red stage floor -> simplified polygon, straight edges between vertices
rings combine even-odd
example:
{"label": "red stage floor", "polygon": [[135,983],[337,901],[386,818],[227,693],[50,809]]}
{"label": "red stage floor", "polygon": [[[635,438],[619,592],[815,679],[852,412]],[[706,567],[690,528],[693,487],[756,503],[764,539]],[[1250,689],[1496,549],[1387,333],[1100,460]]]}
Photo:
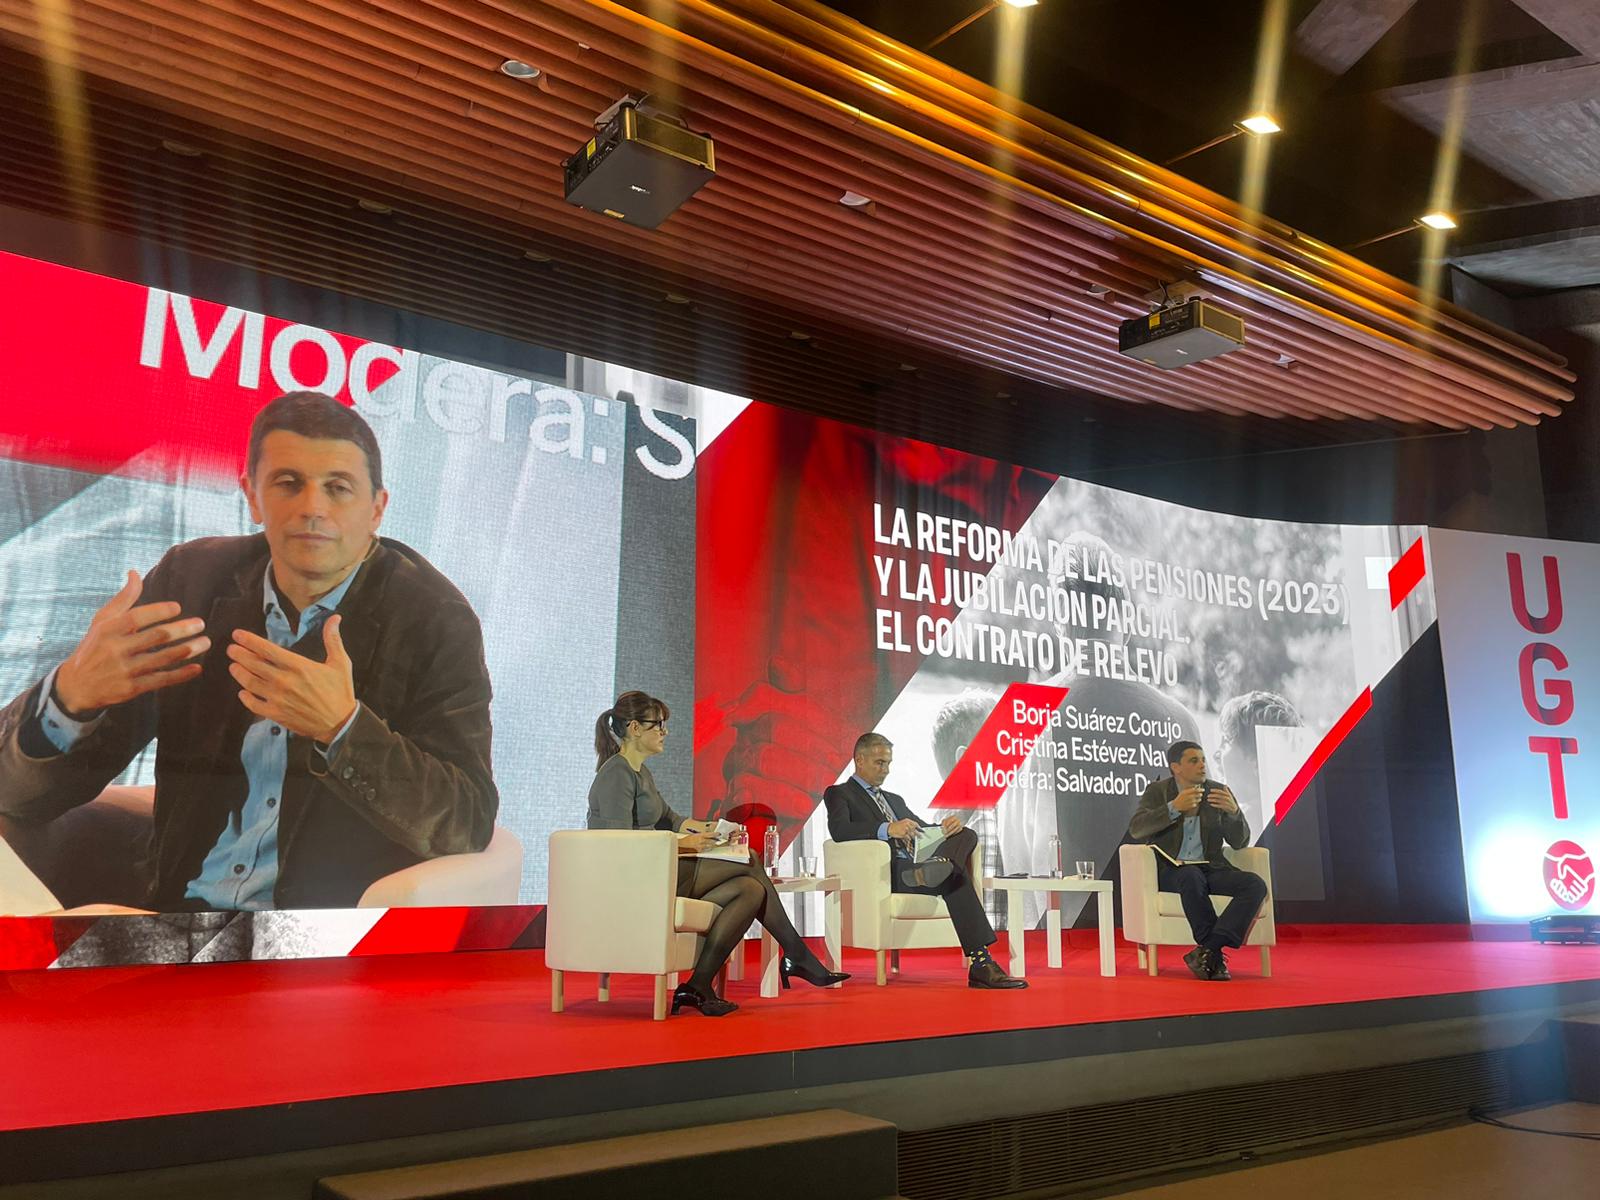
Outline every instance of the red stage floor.
{"label": "red stage floor", "polygon": [[1542,946],[1526,942],[1466,940],[1463,930],[1442,928],[1404,939],[1391,930],[1372,930],[1376,942],[1348,931],[1281,931],[1271,979],[1261,980],[1254,951],[1235,954],[1235,981],[1212,985],[1191,979],[1173,950],[1156,980],[1138,971],[1131,948],[1119,949],[1117,979],[1099,977],[1092,933],[1074,932],[1061,970],[1042,968],[1044,944],[1029,947],[1031,990],[993,993],[969,991],[954,951],[905,953],[903,974],[885,988],[873,987],[871,956],[847,951],[846,967],[858,977],[837,991],[819,991],[802,985],[772,1001],[756,996],[754,976],[729,988],[741,1011],[717,1022],[689,1014],[653,1023],[646,980],[618,978],[609,1006],[594,1001],[592,977],[569,977],[567,1012],[549,1013],[549,977],[538,952],[495,952],[289,962],[0,973],[0,1131],[227,1109],[731,1056],[1005,1030],[1381,1000],[1600,979],[1600,946]]}

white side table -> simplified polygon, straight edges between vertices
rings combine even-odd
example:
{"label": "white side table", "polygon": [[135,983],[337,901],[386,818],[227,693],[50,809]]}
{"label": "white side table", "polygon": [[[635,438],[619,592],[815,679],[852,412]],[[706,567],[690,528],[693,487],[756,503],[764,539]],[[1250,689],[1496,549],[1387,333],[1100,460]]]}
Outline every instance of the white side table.
{"label": "white side table", "polygon": [[1012,878],[995,877],[984,880],[985,888],[1006,891],[1010,952],[1009,973],[1020,978],[1026,976],[1025,936],[1021,936],[1025,922],[1023,898],[1026,892],[1044,892],[1049,894],[1049,909],[1047,915],[1047,960],[1049,966],[1059,968],[1062,962],[1062,935],[1059,895],[1065,892],[1087,892],[1096,894],[1100,967],[1100,975],[1107,977],[1115,977],[1115,936],[1111,898],[1113,885],[1110,880],[1094,879],[1039,877]]}
{"label": "white side table", "polygon": [[[781,894],[819,892],[825,894],[824,960],[830,971],[840,971],[841,958],[842,898],[843,889],[837,876],[785,878],[773,881],[775,890]],[[779,966],[782,954],[774,938],[763,927],[761,937],[761,969],[759,995],[768,998],[776,997],[780,990]]]}

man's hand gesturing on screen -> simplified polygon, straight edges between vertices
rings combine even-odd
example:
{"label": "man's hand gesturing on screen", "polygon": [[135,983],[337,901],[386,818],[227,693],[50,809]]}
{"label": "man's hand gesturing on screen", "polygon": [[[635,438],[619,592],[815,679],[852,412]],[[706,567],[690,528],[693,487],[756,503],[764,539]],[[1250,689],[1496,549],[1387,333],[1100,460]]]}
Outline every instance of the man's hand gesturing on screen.
{"label": "man's hand gesturing on screen", "polygon": [[194,661],[211,647],[201,618],[183,618],[178,602],[136,604],[143,586],[137,573],[130,570],[124,586],[96,613],[85,636],[57,672],[54,687],[56,700],[72,715],[84,716],[152,691],[193,680],[201,673],[201,665]]}
{"label": "man's hand gesturing on screen", "polygon": [[236,629],[226,652],[231,660],[230,673],[241,688],[238,699],[256,716],[276,721],[293,732],[325,744],[331,742],[356,710],[352,663],[342,644],[340,633],[341,616],[329,616],[322,629],[327,661],[318,663],[246,630]]}

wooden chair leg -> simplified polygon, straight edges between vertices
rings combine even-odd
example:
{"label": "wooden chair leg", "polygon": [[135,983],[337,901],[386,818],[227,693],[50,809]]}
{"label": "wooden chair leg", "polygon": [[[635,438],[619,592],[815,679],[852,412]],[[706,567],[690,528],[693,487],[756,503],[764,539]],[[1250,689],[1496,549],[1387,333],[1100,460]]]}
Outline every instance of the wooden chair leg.
{"label": "wooden chair leg", "polygon": [[888,980],[887,963],[887,952],[879,949],[876,953],[876,982],[878,986],[886,986]]}
{"label": "wooden chair leg", "polygon": [[665,1020],[668,1014],[668,976],[664,975],[654,976],[654,996],[653,1019],[657,1021]]}
{"label": "wooden chair leg", "polygon": [[1148,962],[1147,967],[1148,975],[1152,977],[1156,977],[1158,973],[1158,948],[1155,944],[1151,944],[1146,948]]}
{"label": "wooden chair leg", "polygon": [[611,975],[607,971],[598,974],[597,993],[598,1001],[602,1003],[610,1002],[610,983]]}
{"label": "wooden chair leg", "polygon": [[1141,944],[1136,946],[1137,952],[1138,966],[1140,970],[1145,970],[1147,965],[1146,961],[1147,957],[1145,947]]}
{"label": "wooden chair leg", "polygon": [[1260,946],[1261,962],[1261,974],[1263,978],[1270,978],[1272,974],[1271,963],[1271,948],[1267,945]]}
{"label": "wooden chair leg", "polygon": [[551,1012],[560,1013],[564,1008],[564,971],[554,970],[551,973]]}

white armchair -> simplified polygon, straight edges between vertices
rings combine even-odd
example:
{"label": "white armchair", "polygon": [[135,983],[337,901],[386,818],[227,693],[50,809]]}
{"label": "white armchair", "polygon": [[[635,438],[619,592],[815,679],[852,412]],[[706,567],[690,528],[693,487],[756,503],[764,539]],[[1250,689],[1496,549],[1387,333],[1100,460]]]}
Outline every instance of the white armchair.
{"label": "white armchair", "polygon": [[[1138,947],[1140,964],[1152,977],[1158,973],[1158,947],[1164,945],[1193,946],[1194,938],[1177,893],[1159,891],[1157,880],[1156,851],[1146,844],[1124,844],[1119,851],[1124,936]],[[1224,854],[1233,865],[1260,876],[1267,885],[1267,896],[1243,944],[1260,948],[1262,977],[1271,977],[1270,949],[1276,942],[1269,852],[1260,846],[1237,850],[1225,847]],[[1215,895],[1212,901],[1219,915],[1231,898]]]}
{"label": "white armchair", "polygon": [[[825,841],[823,847],[825,874],[839,876],[842,894],[842,945],[876,951],[876,984],[886,985],[890,968],[898,974],[900,949],[959,947],[960,943],[942,898],[914,893],[893,893],[890,881],[890,852],[888,843],[872,839],[843,842]],[[973,859],[965,865],[970,877],[980,886],[982,879],[976,850]]]}
{"label": "white armchair", "polygon": [[482,852],[453,854],[427,860],[384,876],[370,885],[358,901],[358,908],[515,905],[518,901],[523,868],[523,848],[519,839],[507,829],[496,826],[489,843]]}
{"label": "white armchair", "polygon": [[677,835],[668,831],[588,830],[556,832],[550,836],[545,959],[551,971],[552,1012],[563,1011],[565,973],[573,970],[599,974],[598,999],[608,1001],[611,973],[654,975],[654,1019],[666,1018],[668,992],[678,973],[691,969],[700,951],[704,934],[721,908],[711,902],[676,896]]}

